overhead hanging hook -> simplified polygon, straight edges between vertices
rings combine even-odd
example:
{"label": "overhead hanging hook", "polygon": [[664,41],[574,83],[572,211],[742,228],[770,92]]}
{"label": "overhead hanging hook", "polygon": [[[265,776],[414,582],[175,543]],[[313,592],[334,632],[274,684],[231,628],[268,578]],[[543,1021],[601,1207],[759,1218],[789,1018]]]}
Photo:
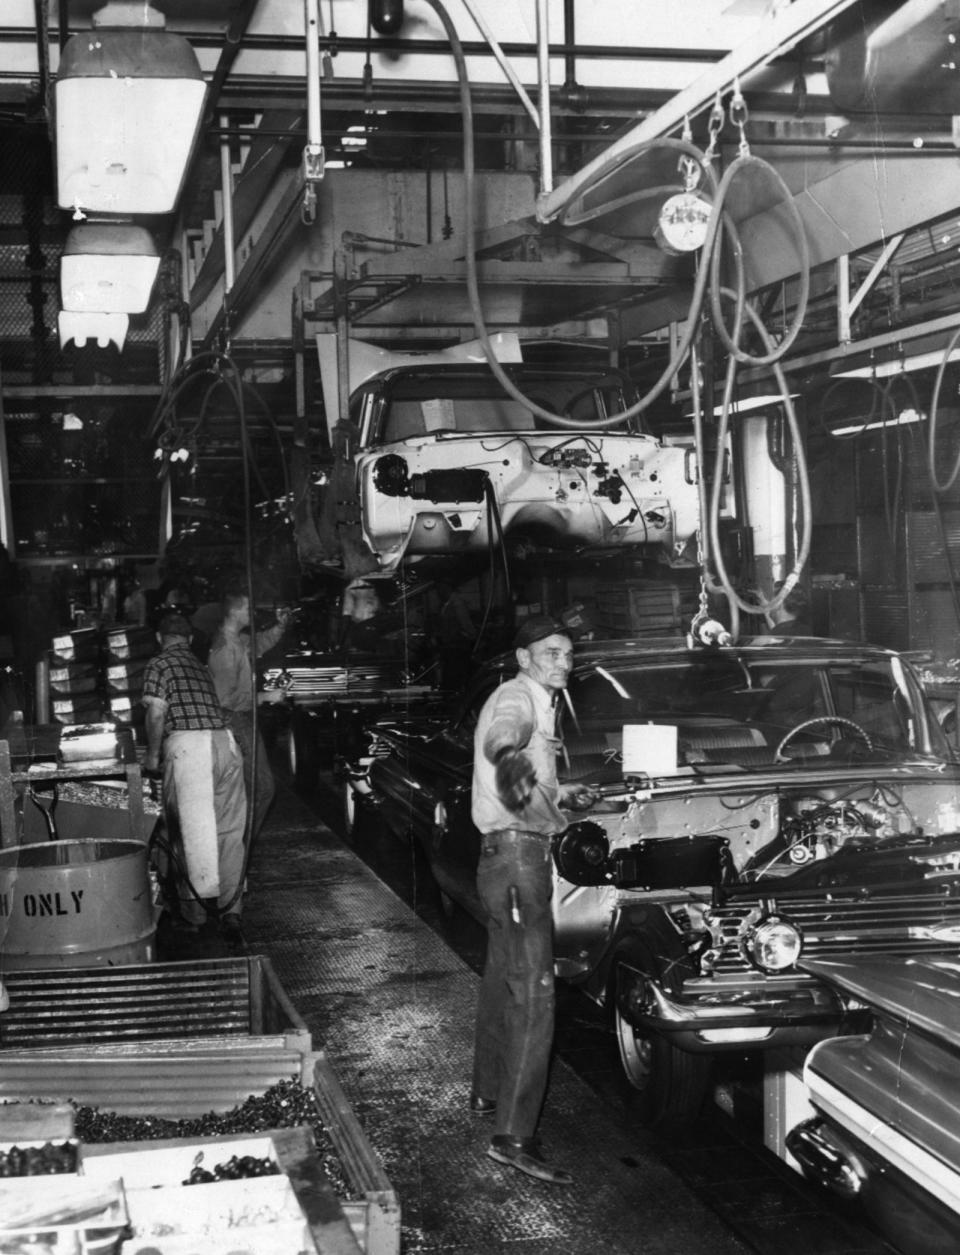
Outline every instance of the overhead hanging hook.
{"label": "overhead hanging hook", "polygon": [[745,129],[748,118],[748,112],[745,100],[740,89],[739,78],[734,81],[729,113],[731,122],[737,127],[740,133],[740,138],[738,150],[741,157],[749,156],[750,151],[748,142],[746,138]]}

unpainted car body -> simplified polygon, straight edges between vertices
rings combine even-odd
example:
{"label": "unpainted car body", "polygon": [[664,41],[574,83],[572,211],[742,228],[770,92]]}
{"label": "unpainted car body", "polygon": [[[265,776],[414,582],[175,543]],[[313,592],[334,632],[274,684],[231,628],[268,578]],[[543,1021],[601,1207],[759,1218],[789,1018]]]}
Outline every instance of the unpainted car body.
{"label": "unpainted car body", "polygon": [[[641,1095],[640,1114],[650,1122],[687,1119],[697,1111],[716,1051],[810,1044],[843,1028],[845,1009],[833,990],[796,966],[796,951],[815,956],[882,951],[898,953],[956,952],[960,910],[960,773],[909,667],[893,653],[839,642],[766,640],[724,650],[691,650],[679,641],[594,642],[578,647],[562,716],[564,747],[560,778],[590,783],[600,794],[589,814],[571,815],[569,828],[554,842],[555,971],[613,1012],[625,1072]],[[453,716],[382,721],[372,727],[365,763],[356,767],[354,781],[391,829],[420,841],[442,891],[482,919],[474,881],[480,839],[469,817],[474,725],[482,701],[516,665],[509,656],[488,664]],[[678,742],[673,768],[653,776],[624,759],[635,727]]]}
{"label": "unpainted car body", "polygon": [[[359,440],[353,465],[362,536],[384,572],[394,570],[405,556],[484,553],[489,545],[511,537],[555,548],[620,545],[642,547],[670,562],[688,562],[699,515],[694,446],[672,445],[644,432],[635,419],[608,429],[563,427],[538,417],[505,391],[486,365],[435,365],[394,367],[365,382],[351,397],[350,418]],[[618,414],[636,400],[636,388],[625,375],[605,370],[540,368],[514,364],[503,367],[521,393],[547,411],[590,422]]]}
{"label": "unpainted car body", "polygon": [[810,1179],[843,1198],[856,1198],[887,1240],[906,1255],[936,1255],[960,1249],[960,1032],[956,1011],[960,996],[960,961],[953,957],[924,956],[907,959],[883,957],[811,962],[808,969],[850,1007],[870,1016],[869,1031],[822,1042],[811,1050],[804,1065],[804,1081],[817,1115],[796,1127],[787,1135],[787,1145]]}

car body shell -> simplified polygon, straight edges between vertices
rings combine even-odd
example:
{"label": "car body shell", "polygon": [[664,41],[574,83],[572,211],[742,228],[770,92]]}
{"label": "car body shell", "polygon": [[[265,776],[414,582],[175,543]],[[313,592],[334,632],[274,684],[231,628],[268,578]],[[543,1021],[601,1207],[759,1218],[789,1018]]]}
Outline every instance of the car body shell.
{"label": "car body shell", "polygon": [[550,425],[507,394],[485,365],[395,366],[365,382],[351,397],[351,423],[358,434],[354,485],[363,538],[384,572],[393,571],[406,556],[481,554],[504,538],[550,547],[632,546],[658,553],[667,562],[689,564],[699,507],[693,444],[663,441],[627,423],[599,429],[590,424],[621,412],[637,399],[634,385],[617,371],[511,366],[502,367],[519,391],[545,410],[585,419],[582,428]]}

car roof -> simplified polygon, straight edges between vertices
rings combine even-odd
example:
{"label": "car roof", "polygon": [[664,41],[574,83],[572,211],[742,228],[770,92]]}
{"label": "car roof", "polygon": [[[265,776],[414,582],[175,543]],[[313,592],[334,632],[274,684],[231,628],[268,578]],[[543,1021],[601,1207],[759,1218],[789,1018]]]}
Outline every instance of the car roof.
{"label": "car roof", "polygon": [[[497,379],[488,363],[458,363],[412,365],[408,364],[391,367],[372,376],[359,386],[357,391],[375,389],[398,379],[405,381],[434,381],[440,378],[492,381]],[[631,385],[630,376],[617,368],[604,364],[581,364],[576,366],[524,363],[499,363],[507,377],[528,380],[589,382],[616,379],[625,384]]]}
{"label": "car roof", "polygon": [[[746,661],[868,662],[879,662],[895,655],[895,651],[876,646],[825,637],[790,637],[757,636],[745,638],[733,645],[715,648],[689,647],[685,637],[671,636],[574,642],[574,672],[582,672],[597,666],[633,666],[644,663],[667,664],[726,657]],[[489,660],[486,667],[495,670],[502,670],[515,665],[515,651],[509,650]]]}

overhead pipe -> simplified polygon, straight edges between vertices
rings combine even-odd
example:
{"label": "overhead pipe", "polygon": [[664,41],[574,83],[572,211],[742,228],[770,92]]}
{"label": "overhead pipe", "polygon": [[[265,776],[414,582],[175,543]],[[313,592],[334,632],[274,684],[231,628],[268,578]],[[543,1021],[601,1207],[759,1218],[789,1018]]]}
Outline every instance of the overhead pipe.
{"label": "overhead pipe", "polygon": [[[229,296],[234,286],[235,274],[235,255],[233,211],[233,193],[232,174],[229,138],[224,138],[220,145],[220,157],[223,209],[224,269],[224,289],[225,297]],[[227,121],[226,116],[221,116],[221,126],[225,126]]]}
{"label": "overhead pipe", "polygon": [[567,105],[579,109],[585,108],[587,101],[587,94],[577,81],[576,72],[577,57],[574,50],[576,46],[575,31],[575,9],[574,0],[564,0],[564,46],[567,50],[564,54],[565,71],[562,92],[562,97]]}
{"label": "overhead pipe", "polygon": [[[221,51],[208,86],[207,97],[207,111],[203,121],[207,127],[213,123],[217,108],[220,92],[224,85],[242,46],[247,40],[247,29],[257,6],[258,0],[241,0],[240,7],[234,12],[222,41],[218,41]],[[202,43],[196,36],[196,32],[192,31],[185,36],[195,45]]]}
{"label": "overhead pipe", "polygon": [[687,118],[697,115],[740,78],[789,50],[853,4],[857,0],[795,0],[792,4],[778,6],[760,25],[756,34],[739,45],[687,87],[682,90],[553,191],[543,193],[538,199],[536,213],[538,220],[545,223],[560,217],[589,189],[654,140],[683,125]]}
{"label": "overhead pipe", "polygon": [[553,171],[550,105],[550,65],[548,0],[537,0],[536,14],[537,56],[539,96],[539,140],[541,196],[551,193],[553,189]]}
{"label": "overhead pipe", "polygon": [[463,5],[487,43],[491,51],[527,112],[536,125],[540,125],[540,116],[537,109],[486,21],[479,12],[475,0],[462,0]]}
{"label": "overhead pipe", "polygon": [[320,16],[319,8],[320,0],[304,0],[307,109],[307,143],[304,150],[302,170],[304,181],[302,215],[305,221],[313,222],[316,215],[316,184],[324,178],[324,150],[322,142],[321,101],[321,60],[319,42]]}

